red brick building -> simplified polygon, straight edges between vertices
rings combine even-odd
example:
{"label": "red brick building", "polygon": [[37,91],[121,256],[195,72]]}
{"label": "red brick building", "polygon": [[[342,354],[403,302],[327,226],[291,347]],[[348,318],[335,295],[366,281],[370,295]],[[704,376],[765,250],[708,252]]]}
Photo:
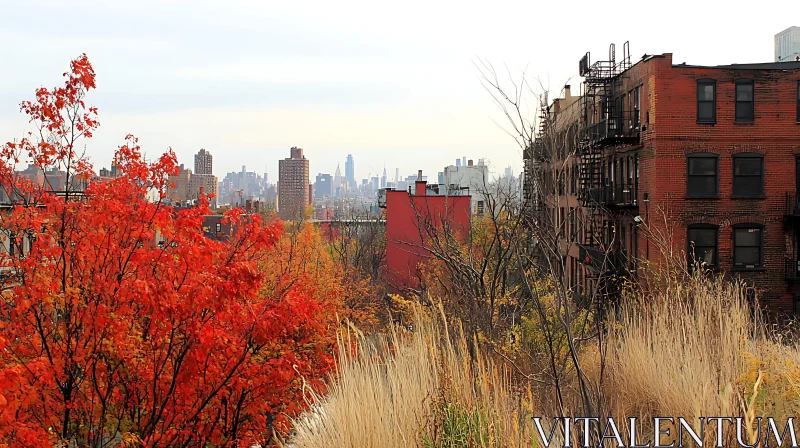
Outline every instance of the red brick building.
{"label": "red brick building", "polygon": [[[425,247],[430,247],[432,237],[437,234],[441,237],[444,232],[451,232],[458,236],[465,236],[469,233],[471,212],[470,207],[471,196],[467,195],[459,195],[460,191],[450,194],[430,188],[425,180],[416,180],[414,192],[401,190],[386,190],[386,268],[385,277],[389,285],[396,291],[416,290],[420,287],[418,264],[431,255]],[[418,179],[422,179],[421,170]]]}
{"label": "red brick building", "polygon": [[290,150],[290,157],[279,161],[278,202],[278,215],[282,220],[293,221],[302,219],[308,206],[313,202],[313,192],[310,188],[309,179],[309,161],[303,154],[303,148],[293,147]]}
{"label": "red brick building", "polygon": [[[792,313],[800,309],[800,272],[798,268],[800,209],[797,204],[800,167],[800,62],[705,66],[674,64],[672,54],[646,56],[633,65],[627,55],[615,62],[612,51],[608,60],[591,64],[588,55],[581,61],[581,74],[585,79],[583,97],[574,103],[580,112],[575,115],[580,135],[563,188],[543,200],[544,211],[554,224],[577,229],[576,243],[569,249],[565,275],[581,294],[592,294],[592,278],[610,270],[635,276],[644,261],[659,262],[663,250],[656,240],[667,241],[675,254],[683,254],[687,263],[702,261],[711,268],[728,273],[761,290],[762,303],[774,311]],[[593,265],[596,254],[611,252],[610,262],[601,267]]]}

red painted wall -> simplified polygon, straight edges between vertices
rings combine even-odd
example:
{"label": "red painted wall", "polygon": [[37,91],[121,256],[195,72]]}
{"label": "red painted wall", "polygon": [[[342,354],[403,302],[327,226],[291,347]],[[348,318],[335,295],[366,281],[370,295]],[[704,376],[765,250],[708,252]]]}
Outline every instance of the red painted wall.
{"label": "red painted wall", "polygon": [[[410,288],[415,289],[419,288],[418,266],[421,261],[431,255],[424,247],[430,247],[430,232],[454,231],[462,238],[468,236],[470,221],[470,196],[438,196],[412,195],[405,191],[387,191],[386,204],[386,271],[385,276],[389,285],[397,292]],[[425,223],[432,223],[436,229],[426,230]]]}

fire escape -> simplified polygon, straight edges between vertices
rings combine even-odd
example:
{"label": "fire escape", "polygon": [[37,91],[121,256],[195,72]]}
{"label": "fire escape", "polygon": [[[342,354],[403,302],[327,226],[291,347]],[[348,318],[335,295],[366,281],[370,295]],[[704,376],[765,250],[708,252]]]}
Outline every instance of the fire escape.
{"label": "fire escape", "polygon": [[611,293],[607,280],[610,276],[622,274],[626,264],[619,253],[613,250],[612,243],[614,232],[611,216],[617,211],[636,206],[635,188],[631,185],[610,179],[608,167],[604,163],[606,156],[617,146],[639,143],[639,122],[638,111],[626,111],[621,96],[627,71],[631,66],[629,45],[627,41],[623,46],[623,55],[621,61],[616,61],[614,44],[610,44],[608,59],[591,63],[589,52],[580,61],[580,75],[584,77],[584,94],[581,100],[581,129],[578,146],[579,184],[578,197],[585,214],[584,231],[581,236],[579,257],[586,268],[586,279],[596,280],[601,293]]}
{"label": "fire escape", "polygon": [[[784,231],[788,233],[787,252],[784,259],[784,277],[789,284],[789,290],[795,295],[800,295],[800,196],[796,193],[787,193],[786,196],[784,214]],[[800,162],[798,162],[798,168],[800,168]]]}

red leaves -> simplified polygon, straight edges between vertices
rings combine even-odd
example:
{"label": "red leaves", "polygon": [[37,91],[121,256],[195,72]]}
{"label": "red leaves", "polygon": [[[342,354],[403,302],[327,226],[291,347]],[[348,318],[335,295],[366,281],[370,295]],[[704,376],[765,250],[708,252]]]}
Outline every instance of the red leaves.
{"label": "red leaves", "polygon": [[[16,275],[4,282],[0,308],[0,443],[15,446],[96,445],[120,432],[125,440],[139,440],[145,447],[264,440],[274,425],[285,429],[286,416],[303,408],[301,374],[310,384],[318,384],[330,366],[335,342],[333,320],[338,302],[337,292],[303,267],[275,282],[270,260],[285,259],[281,222],[265,223],[236,209],[224,215],[238,229],[229,243],[206,239],[200,227],[208,204],[179,212],[145,199],[148,189],[165,190],[169,175],[176,173],[176,155],[170,150],[152,163],[145,162],[136,138],[129,134],[114,156],[122,177],[89,184],[83,200],[67,201],[13,175],[14,160],[26,155],[39,166],[59,164],[82,178],[92,167],[74,154],[73,146],[97,127],[96,109],[84,105],[84,94],[95,86],[93,69],[85,55],[73,61],[63,88],[37,90],[36,102],[24,102],[21,107],[46,134],[40,141],[26,139],[4,145],[0,151],[0,187],[17,192],[28,201],[2,216],[2,225],[25,250],[25,258],[0,255],[0,268],[7,267]],[[302,250],[305,258],[314,254],[310,246]]]}

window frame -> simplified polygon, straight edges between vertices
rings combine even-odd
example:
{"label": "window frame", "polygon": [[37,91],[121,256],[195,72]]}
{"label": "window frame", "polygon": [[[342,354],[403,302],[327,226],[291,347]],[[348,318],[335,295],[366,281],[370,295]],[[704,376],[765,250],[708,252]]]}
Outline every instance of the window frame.
{"label": "window frame", "polygon": [[633,190],[634,188],[633,197],[634,201],[638,204],[639,181],[639,155],[637,152],[634,156],[634,173]]}
{"label": "window frame", "polygon": [[[734,113],[735,123],[752,124],[755,120],[755,82],[751,79],[747,79],[743,80],[739,80],[735,81],[734,98]],[[738,98],[738,91],[739,87],[744,85],[748,85],[751,86],[751,91],[752,97],[750,101],[740,101]],[[740,103],[750,103],[750,118],[740,118],[738,112],[738,107]]]}
{"label": "window frame", "polygon": [[9,239],[9,244],[8,255],[12,257],[16,256],[16,246],[15,239],[16,237],[15,232],[9,232],[7,235],[8,241]]}
{"label": "window frame", "polygon": [[796,107],[797,111],[796,112],[796,123],[800,125],[800,81],[798,81],[797,84],[797,88]]}
{"label": "window frame", "polygon": [[634,125],[633,124],[633,111],[634,109],[633,104],[634,100],[633,96],[633,89],[629,90],[627,95],[628,107],[628,115],[626,121],[627,130],[633,129]]}
{"label": "window frame", "polygon": [[[719,155],[715,153],[702,152],[700,153],[692,153],[686,155],[686,195],[690,198],[719,198],[719,193],[720,172],[719,167]],[[691,174],[691,161],[694,159],[702,159],[704,158],[713,159],[715,162],[715,175],[714,173],[715,180],[714,184],[715,188],[713,194],[699,194],[690,190],[690,183],[689,181],[693,176],[698,177],[710,177],[710,175],[703,175]]]}
{"label": "window frame", "polygon": [[[687,225],[686,235],[687,253],[687,260],[690,271],[693,269],[696,261],[694,249],[698,247],[697,245],[692,246],[692,241],[690,237],[690,232],[693,230],[714,230],[714,236],[713,256],[714,264],[706,264],[707,269],[717,269],[719,266],[719,234],[720,228],[718,225],[702,223],[695,224]],[[709,246],[698,246],[701,247],[711,247]]]}
{"label": "window frame", "polygon": [[[715,79],[707,79],[698,79],[697,82],[696,98],[697,104],[697,112],[696,121],[700,124],[716,124],[717,94],[717,83]],[[701,100],[700,97],[701,87],[705,86],[710,85],[713,87],[713,100]],[[711,118],[701,118],[701,103],[708,103],[712,104],[712,114]]]}
{"label": "window frame", "polygon": [[[741,153],[735,154],[732,158],[732,196],[737,197],[764,197],[765,193],[765,164],[764,155],[759,153]],[[736,167],[737,161],[740,161],[744,159],[756,159],[760,160],[761,166],[761,172],[759,176],[761,181],[759,190],[757,193],[737,192],[737,178],[742,178],[757,177],[753,175],[736,174]]]}
{"label": "window frame", "polygon": [[[764,251],[765,247],[764,232],[764,225],[756,223],[743,223],[732,226],[731,238],[732,240],[732,258],[733,270],[740,271],[764,270]],[[736,263],[736,252],[738,247],[736,240],[737,230],[747,230],[750,229],[758,229],[759,235],[759,246],[740,246],[749,248],[754,247],[758,247],[759,251],[759,260],[757,265],[740,265]]]}

